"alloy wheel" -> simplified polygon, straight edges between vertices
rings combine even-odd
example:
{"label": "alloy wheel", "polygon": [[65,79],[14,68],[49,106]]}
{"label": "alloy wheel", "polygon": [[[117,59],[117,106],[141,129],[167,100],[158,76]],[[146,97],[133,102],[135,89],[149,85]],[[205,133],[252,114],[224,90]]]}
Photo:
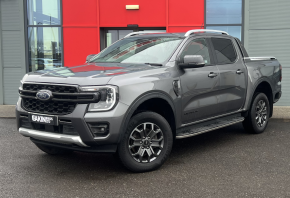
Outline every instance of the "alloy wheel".
{"label": "alloy wheel", "polygon": [[266,102],[263,100],[259,100],[259,101],[256,106],[256,118],[255,116],[256,122],[258,127],[262,127],[266,124],[267,120],[267,111]]}
{"label": "alloy wheel", "polygon": [[162,151],[164,144],[164,138],[163,133],[159,126],[153,123],[147,122],[139,125],[132,131],[129,137],[128,144],[129,149],[130,153],[134,160],[135,160],[140,163],[148,163],[153,161],[159,156]]}

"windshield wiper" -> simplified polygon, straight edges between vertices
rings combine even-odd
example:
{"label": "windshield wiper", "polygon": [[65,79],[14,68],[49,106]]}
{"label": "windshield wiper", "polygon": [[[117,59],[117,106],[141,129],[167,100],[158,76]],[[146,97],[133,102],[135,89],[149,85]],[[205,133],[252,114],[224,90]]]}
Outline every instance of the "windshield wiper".
{"label": "windshield wiper", "polygon": [[146,64],[154,66],[164,66],[162,64],[156,63],[143,63]]}

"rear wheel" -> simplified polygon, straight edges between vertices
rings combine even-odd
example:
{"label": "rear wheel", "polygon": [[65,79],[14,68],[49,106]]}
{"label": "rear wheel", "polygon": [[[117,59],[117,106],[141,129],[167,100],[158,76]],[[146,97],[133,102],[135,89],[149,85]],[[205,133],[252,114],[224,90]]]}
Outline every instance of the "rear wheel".
{"label": "rear wheel", "polygon": [[173,142],[173,137],[171,129],[168,123],[165,118],[158,114],[153,112],[144,112],[138,114],[131,118],[126,131],[123,138],[118,147],[118,154],[121,161],[128,169],[134,172],[142,172],[154,170],[158,168],[163,164],[170,154]]}
{"label": "rear wheel", "polygon": [[264,132],[264,131],[266,128],[268,123],[270,112],[270,105],[267,96],[263,93],[256,93],[253,98],[254,98],[250,108],[248,116],[245,119],[243,123],[243,125],[246,131],[257,134]]}
{"label": "rear wheel", "polygon": [[48,154],[53,155],[60,155],[69,154],[73,152],[72,150],[58,148],[56,147],[47,146],[40,144],[35,143],[35,144],[39,149]]}

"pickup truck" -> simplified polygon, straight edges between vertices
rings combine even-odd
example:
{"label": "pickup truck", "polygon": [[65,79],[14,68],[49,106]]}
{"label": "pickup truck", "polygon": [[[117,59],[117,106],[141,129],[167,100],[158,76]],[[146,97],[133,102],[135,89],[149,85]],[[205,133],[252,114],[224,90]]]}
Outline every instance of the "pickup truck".
{"label": "pickup truck", "polygon": [[115,153],[126,168],[134,172],[142,172],[154,170],[160,167],[169,156],[175,139],[186,138],[238,123],[243,123],[245,131],[256,134],[264,132],[273,113],[273,103],[277,102],[281,96],[282,67],[274,57],[249,57],[239,39],[233,37],[222,31],[200,29],[202,30],[191,30],[185,33],[147,33],[137,32],[131,33],[102,51],[98,54],[90,57],[85,64],[73,67],[63,67],[50,70],[41,70],[26,74],[21,81],[19,92],[20,96],[16,106],[17,126],[20,134],[28,138],[40,149],[46,153],[53,155],[60,154],[67,154],[74,151]]}

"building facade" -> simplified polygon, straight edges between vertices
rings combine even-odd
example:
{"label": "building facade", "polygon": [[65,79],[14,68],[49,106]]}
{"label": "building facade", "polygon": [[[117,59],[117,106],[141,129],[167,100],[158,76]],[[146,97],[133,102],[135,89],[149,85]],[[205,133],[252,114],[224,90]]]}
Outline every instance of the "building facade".
{"label": "building facade", "polygon": [[290,41],[287,41],[290,31],[290,14],[289,10],[290,0],[278,0],[274,2],[270,0],[161,0],[82,0],[0,0],[0,104],[15,104],[17,100],[19,81],[25,73],[38,70],[66,66],[70,67],[84,63],[87,55],[97,53],[117,40],[134,31],[167,32],[184,32],[191,29],[210,29],[223,30],[240,39],[243,43],[251,56],[276,56],[283,66],[283,96],[276,105],[290,106],[290,58]]}

